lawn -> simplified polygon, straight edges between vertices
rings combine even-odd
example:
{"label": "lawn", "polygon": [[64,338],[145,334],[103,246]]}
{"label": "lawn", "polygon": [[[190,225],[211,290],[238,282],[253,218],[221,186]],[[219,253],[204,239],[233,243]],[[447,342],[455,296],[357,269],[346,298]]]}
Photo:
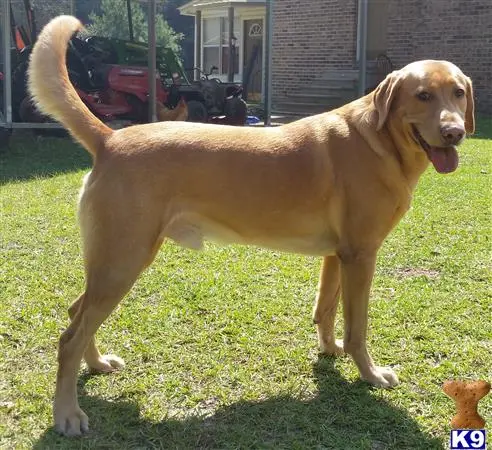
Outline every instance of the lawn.
{"label": "lawn", "polygon": [[[371,305],[369,343],[377,363],[394,366],[402,383],[394,390],[377,390],[358,380],[356,368],[348,356],[337,359],[319,356],[311,314],[321,259],[237,246],[222,248],[209,243],[203,253],[184,250],[171,243],[165,245],[154,262],[98,334],[102,350],[123,356],[128,366],[122,371],[108,376],[90,376],[82,366],[79,383],[80,404],[90,417],[91,432],[82,438],[68,439],[58,436],[51,427],[51,406],[55,379],[57,339],[67,324],[67,308],[84,287],[76,213],[76,200],[82,177],[91,165],[87,153],[67,139],[14,136],[10,149],[1,151],[0,386],[0,449],[26,448],[47,449],[141,449],[154,448],[177,449],[446,449],[454,403],[440,391],[445,379],[492,379],[491,218],[492,125],[482,120],[479,134],[462,145],[460,167],[453,175],[441,176],[430,167],[419,184],[412,209],[385,243],[379,255]],[[492,424],[492,394],[480,403],[480,413]],[[340,319],[337,326],[340,336],[343,324]]]}

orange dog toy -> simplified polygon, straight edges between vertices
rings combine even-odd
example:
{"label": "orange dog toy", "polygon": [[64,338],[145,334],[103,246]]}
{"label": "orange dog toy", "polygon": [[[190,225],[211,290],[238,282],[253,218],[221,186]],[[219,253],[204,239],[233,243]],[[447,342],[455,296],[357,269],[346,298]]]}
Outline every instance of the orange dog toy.
{"label": "orange dog toy", "polygon": [[457,381],[446,381],[443,385],[443,392],[455,401],[457,413],[453,418],[451,422],[452,429],[483,429],[485,425],[485,421],[478,413],[477,409],[479,401],[488,394],[491,388],[490,383],[481,380],[473,382]]}

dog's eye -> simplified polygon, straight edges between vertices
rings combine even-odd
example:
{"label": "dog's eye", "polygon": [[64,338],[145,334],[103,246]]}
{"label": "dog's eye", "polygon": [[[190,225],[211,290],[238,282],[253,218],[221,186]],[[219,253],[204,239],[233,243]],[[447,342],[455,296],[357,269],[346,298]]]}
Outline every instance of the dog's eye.
{"label": "dog's eye", "polygon": [[465,91],[463,89],[459,88],[457,90],[456,88],[455,95],[458,99],[459,98],[463,97],[465,95]]}
{"label": "dog's eye", "polygon": [[422,101],[426,102],[431,100],[432,97],[431,94],[425,91],[424,91],[417,93],[417,98]]}

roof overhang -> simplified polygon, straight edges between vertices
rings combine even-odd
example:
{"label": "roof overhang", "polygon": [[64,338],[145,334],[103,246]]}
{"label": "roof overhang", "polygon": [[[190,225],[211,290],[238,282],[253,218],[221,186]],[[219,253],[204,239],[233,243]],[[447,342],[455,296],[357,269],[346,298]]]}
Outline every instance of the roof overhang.
{"label": "roof overhang", "polygon": [[193,0],[178,8],[182,15],[195,16],[197,11],[209,10],[216,9],[222,9],[232,7],[244,8],[251,7],[266,7],[266,0]]}

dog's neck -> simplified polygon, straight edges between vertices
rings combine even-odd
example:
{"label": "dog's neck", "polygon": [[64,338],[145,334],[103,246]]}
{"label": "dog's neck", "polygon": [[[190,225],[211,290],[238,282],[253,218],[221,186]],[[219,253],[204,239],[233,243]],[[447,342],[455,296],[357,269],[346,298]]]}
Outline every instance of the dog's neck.
{"label": "dog's neck", "polygon": [[411,196],[421,176],[429,164],[428,159],[424,152],[419,149],[414,141],[407,139],[405,135],[398,131],[398,125],[394,119],[389,118],[381,130],[376,131],[377,115],[372,100],[372,93],[357,100],[342,108],[342,115],[354,118],[350,122],[356,124],[356,128],[376,154],[381,157],[381,162],[385,164],[384,173],[384,181],[391,189],[406,186],[405,195]]}
{"label": "dog's neck", "polygon": [[425,153],[414,140],[408,132],[405,132],[405,128],[401,123],[397,117],[389,117],[381,132],[386,132],[393,142],[393,147],[398,157],[402,172],[407,180],[412,190],[414,190],[421,176],[430,164],[429,159]]}

